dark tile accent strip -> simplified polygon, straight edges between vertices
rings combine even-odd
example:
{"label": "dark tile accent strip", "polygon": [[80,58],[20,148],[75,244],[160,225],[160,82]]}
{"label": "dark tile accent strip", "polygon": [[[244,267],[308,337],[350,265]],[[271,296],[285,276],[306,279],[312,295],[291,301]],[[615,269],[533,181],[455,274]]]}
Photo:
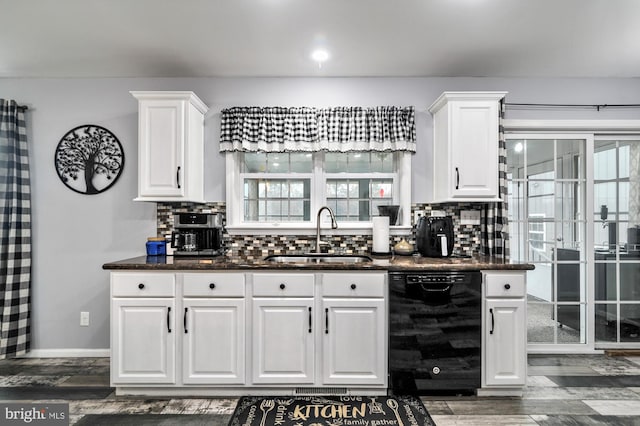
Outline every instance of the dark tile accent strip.
{"label": "dark tile accent strip", "polygon": [[539,418],[536,416],[534,418],[538,425],[543,426],[556,426],[560,425],[565,426],[638,426],[640,423],[636,416],[600,416],[566,415],[551,415],[544,418]]}
{"label": "dark tile accent strip", "polygon": [[45,399],[68,400],[104,399],[114,392],[114,388],[106,387],[60,387],[28,386],[22,386],[20,387],[8,387],[0,388],[0,400],[41,400]]}
{"label": "dark tile accent strip", "polygon": [[624,387],[633,387],[640,386],[640,376],[636,375],[626,375],[624,376],[547,376],[547,378],[562,387],[611,387],[615,388]]}
{"label": "dark tile accent strip", "polygon": [[227,426],[230,415],[163,415],[159,414],[143,415],[111,414],[113,415],[85,415],[74,425],[78,426],[140,426],[144,425],[157,426]]}

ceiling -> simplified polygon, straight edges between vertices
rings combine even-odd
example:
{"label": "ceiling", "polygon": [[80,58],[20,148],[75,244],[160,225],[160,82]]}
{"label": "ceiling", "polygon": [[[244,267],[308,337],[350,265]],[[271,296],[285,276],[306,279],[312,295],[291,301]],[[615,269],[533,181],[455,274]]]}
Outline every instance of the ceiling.
{"label": "ceiling", "polygon": [[[315,76],[333,77],[344,76],[556,77],[640,77],[640,1],[629,0],[105,0],[0,0],[0,77],[118,77]],[[309,58],[315,47],[325,47],[332,57],[321,66]]]}

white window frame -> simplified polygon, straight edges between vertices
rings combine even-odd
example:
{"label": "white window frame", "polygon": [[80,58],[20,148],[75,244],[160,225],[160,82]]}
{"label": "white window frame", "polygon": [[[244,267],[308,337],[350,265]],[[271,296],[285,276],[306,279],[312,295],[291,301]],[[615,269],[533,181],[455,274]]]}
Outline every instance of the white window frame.
{"label": "white window frame", "polygon": [[[313,174],[311,193],[311,216],[309,222],[291,222],[281,223],[275,222],[253,223],[244,223],[243,218],[243,185],[241,169],[240,153],[228,151],[225,155],[226,171],[226,228],[230,235],[267,235],[275,232],[279,235],[315,235],[317,211],[326,203],[325,184],[326,175],[323,169],[321,156],[314,156]],[[396,160],[397,173],[382,173],[375,175],[383,178],[395,175],[393,203],[400,206],[400,225],[390,227],[390,235],[405,235],[411,228],[411,152],[397,152]],[[366,235],[371,234],[372,222],[338,221],[338,229],[330,229],[330,223],[327,219],[327,215],[323,213],[321,226],[323,234],[336,235],[347,235],[355,233]],[[268,178],[296,177],[296,174],[277,174],[269,173]],[[340,178],[347,178],[358,174],[340,174]],[[337,174],[329,173],[329,178],[337,177]],[[301,177],[309,174],[300,174]]]}

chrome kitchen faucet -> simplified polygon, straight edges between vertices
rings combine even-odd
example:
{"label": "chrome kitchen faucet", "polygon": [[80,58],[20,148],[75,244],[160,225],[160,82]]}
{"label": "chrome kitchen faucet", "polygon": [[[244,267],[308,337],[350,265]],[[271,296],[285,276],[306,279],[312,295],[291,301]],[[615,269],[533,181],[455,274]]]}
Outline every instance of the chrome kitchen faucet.
{"label": "chrome kitchen faucet", "polygon": [[337,229],[338,227],[337,222],[333,211],[328,206],[324,206],[319,209],[317,213],[316,230],[316,244],[315,253],[322,253],[320,248],[321,244],[328,244],[330,243],[320,241],[320,220],[321,212],[326,209],[329,213],[331,220],[331,229]]}

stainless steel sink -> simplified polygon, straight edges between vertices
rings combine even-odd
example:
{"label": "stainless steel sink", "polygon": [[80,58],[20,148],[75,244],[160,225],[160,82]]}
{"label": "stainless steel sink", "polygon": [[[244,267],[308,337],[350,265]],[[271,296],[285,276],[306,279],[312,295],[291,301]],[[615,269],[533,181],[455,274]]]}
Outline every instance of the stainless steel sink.
{"label": "stainless steel sink", "polygon": [[276,263],[323,263],[363,263],[372,262],[371,258],[365,255],[348,255],[330,254],[308,253],[309,254],[293,255],[272,255],[265,257],[264,261]]}

